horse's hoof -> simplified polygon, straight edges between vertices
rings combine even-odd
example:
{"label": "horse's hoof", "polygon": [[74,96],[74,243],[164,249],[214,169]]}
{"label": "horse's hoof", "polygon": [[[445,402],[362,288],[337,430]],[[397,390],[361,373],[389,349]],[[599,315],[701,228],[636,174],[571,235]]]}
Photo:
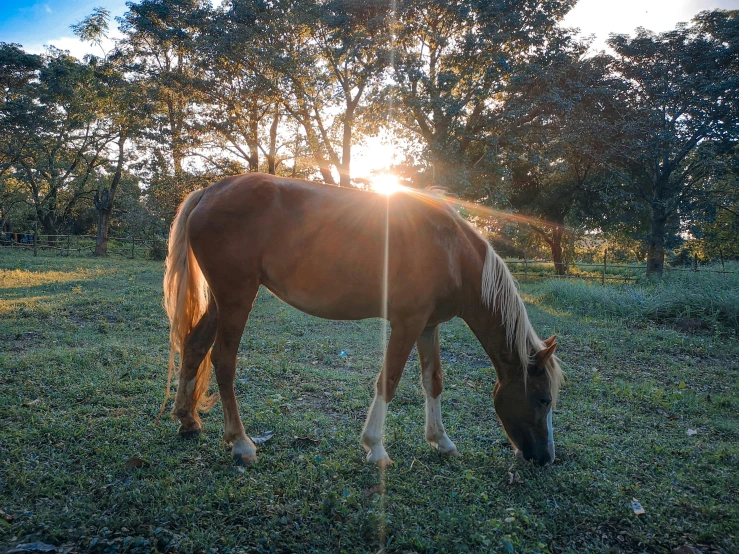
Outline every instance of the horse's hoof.
{"label": "horse's hoof", "polygon": [[429,445],[439,454],[443,456],[454,457],[459,457],[460,455],[455,444],[447,437],[445,436],[438,440],[430,440],[427,438]]}
{"label": "horse's hoof", "polygon": [[388,457],[386,457],[378,460],[374,462],[377,466],[383,469],[385,469],[393,465],[394,465],[394,463],[392,459]]}
{"label": "horse's hoof", "polygon": [[386,468],[390,466],[394,463],[387,454],[384,450],[382,453],[374,454],[371,450],[367,455],[367,461],[376,465],[382,468]]}
{"label": "horse's hoof", "polygon": [[461,457],[461,454],[459,452],[456,448],[451,448],[453,449],[437,449],[438,453],[443,456],[448,457]]}
{"label": "horse's hoof", "polygon": [[199,437],[202,433],[202,429],[198,428],[196,429],[182,430],[182,429],[178,431],[179,437],[183,439],[193,439]]}
{"label": "horse's hoof", "polygon": [[247,466],[253,463],[257,460],[257,456],[248,454],[233,454],[233,458],[235,466],[240,466],[242,467]]}

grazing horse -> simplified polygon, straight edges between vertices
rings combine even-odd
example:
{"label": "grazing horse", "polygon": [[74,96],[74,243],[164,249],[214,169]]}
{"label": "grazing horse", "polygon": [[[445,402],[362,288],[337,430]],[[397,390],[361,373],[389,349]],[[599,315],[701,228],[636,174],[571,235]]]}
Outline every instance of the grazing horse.
{"label": "grazing horse", "polygon": [[381,441],[385,417],[413,344],[417,344],[425,394],[425,438],[440,454],[457,455],[456,445],[447,436],[441,417],[442,374],[439,347],[439,324],[458,316],[467,323],[492,361],[498,375],[493,397],[496,413],[518,456],[544,464],[554,460],[552,410],[563,377],[556,358],[554,336],[542,342],[533,330],[511,274],[486,240],[442,199],[410,191],[388,196],[377,193],[255,173],[227,178],[207,188],[193,192],[184,200],[172,225],[164,282],[164,302],[171,324],[167,395],[175,366],[175,355],[180,354],[179,383],[172,413],[180,420],[180,436],[196,436],[203,429],[197,411],[209,408],[215,400],[207,394],[212,362],[224,411],[224,440],[233,445],[232,454],[237,465],[255,461],[257,450],[242,426],[234,390],[237,348],[260,285],[291,306],[312,315],[337,321],[381,317],[388,319],[391,331],[374,395],[360,439],[369,461],[383,465],[392,463]]}

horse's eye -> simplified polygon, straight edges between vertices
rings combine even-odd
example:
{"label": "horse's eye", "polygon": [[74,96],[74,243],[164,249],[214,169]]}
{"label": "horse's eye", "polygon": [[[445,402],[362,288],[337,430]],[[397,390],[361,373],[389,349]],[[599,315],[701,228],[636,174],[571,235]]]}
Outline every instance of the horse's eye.
{"label": "horse's eye", "polygon": [[535,398],[535,402],[540,406],[546,408],[550,406],[551,404],[551,397],[547,395],[537,395]]}

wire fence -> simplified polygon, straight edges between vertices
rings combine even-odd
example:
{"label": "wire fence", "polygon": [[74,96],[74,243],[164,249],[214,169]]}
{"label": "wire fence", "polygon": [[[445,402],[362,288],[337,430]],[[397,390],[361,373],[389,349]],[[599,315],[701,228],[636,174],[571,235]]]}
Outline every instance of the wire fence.
{"label": "wire fence", "polygon": [[[34,256],[43,255],[72,256],[89,256],[94,254],[96,243],[96,235],[77,235],[69,234],[47,235],[32,232],[20,233],[6,233],[0,233],[0,248],[4,248],[27,251],[32,251]],[[131,259],[161,259],[166,251],[166,239],[162,238],[149,239],[133,237],[109,237],[107,251],[108,255],[118,256]]]}
{"label": "wire fence", "polygon": [[[601,263],[590,263],[570,262],[563,266],[567,270],[562,274],[558,273],[556,265],[552,261],[537,259],[509,259],[505,260],[513,276],[521,282],[551,279],[578,279],[605,282],[617,282],[626,283],[636,281],[645,275],[647,268],[646,264],[623,264],[610,262],[607,249]],[[29,251],[33,251],[34,255],[81,256],[89,256],[95,253],[96,235],[77,235],[71,234],[45,235],[28,232],[26,233],[0,233],[0,248],[6,248]],[[132,259],[163,259],[166,253],[166,238],[109,237],[107,251],[109,255]],[[692,267],[673,267],[665,265],[664,272],[680,272],[734,274],[739,274],[739,271],[726,270],[723,259],[721,261],[721,269],[714,269],[715,264],[708,265],[699,263],[698,257],[694,255]]]}
{"label": "wire fence", "polygon": [[[599,281],[603,284],[607,282],[619,282],[626,283],[636,281],[646,275],[647,269],[647,264],[622,264],[609,261],[608,250],[605,250],[602,263],[591,263],[571,262],[562,266],[565,270],[563,274],[558,273],[556,264],[547,260],[505,260],[513,276],[522,281],[548,279],[575,279]],[[691,267],[673,267],[665,264],[663,271],[668,273],[679,272],[725,274],[739,274],[739,271],[726,270],[724,260],[720,259],[721,269],[714,269],[715,264],[701,264],[696,254],[693,258]]]}

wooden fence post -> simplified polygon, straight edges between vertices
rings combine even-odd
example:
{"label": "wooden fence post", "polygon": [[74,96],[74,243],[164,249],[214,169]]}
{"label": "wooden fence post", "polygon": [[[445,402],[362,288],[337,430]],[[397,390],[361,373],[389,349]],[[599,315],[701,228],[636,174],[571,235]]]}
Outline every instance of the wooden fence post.
{"label": "wooden fence post", "polygon": [[698,272],[698,258],[697,254],[698,253],[694,254],[693,264],[693,268],[695,272]]}
{"label": "wooden fence post", "polygon": [[68,234],[67,237],[67,257],[71,256],[70,255],[70,234]]}
{"label": "wooden fence post", "polygon": [[607,270],[607,254],[608,250],[607,248],[604,250],[603,263],[602,284],[606,283],[605,282],[605,278]]}
{"label": "wooden fence post", "polygon": [[132,242],[131,255],[131,259],[134,259],[135,257],[135,237],[132,236]]}
{"label": "wooden fence post", "polygon": [[34,252],[34,257],[38,256],[37,255],[37,251],[38,233],[38,223],[36,220],[34,228],[34,238],[33,242]]}
{"label": "wooden fence post", "polygon": [[527,279],[528,270],[528,266],[527,259],[526,255],[524,255],[524,267],[525,279]]}

